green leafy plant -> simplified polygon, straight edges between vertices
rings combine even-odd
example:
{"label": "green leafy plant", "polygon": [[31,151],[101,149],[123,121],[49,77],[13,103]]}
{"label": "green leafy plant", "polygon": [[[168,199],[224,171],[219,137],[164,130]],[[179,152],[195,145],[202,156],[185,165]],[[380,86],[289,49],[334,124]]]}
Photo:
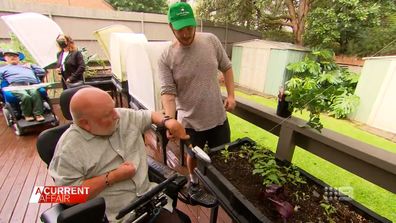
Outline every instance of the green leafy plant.
{"label": "green leafy plant", "polygon": [[241,158],[249,161],[253,165],[253,169],[252,173],[259,175],[263,177],[263,185],[266,186],[273,185],[277,185],[281,186],[287,183],[291,183],[295,185],[303,183],[306,183],[300,173],[295,166],[291,165],[279,165],[276,159],[274,154],[269,150],[261,146],[248,144],[246,144],[241,146],[239,150],[235,152],[231,150],[229,146],[225,144],[224,148],[220,152],[224,162],[226,163],[233,159]]}
{"label": "green leafy plant", "polygon": [[107,2],[111,4],[116,10],[125,11],[144,12],[149,13],[153,13],[166,14],[168,9],[167,5],[168,1],[162,0],[137,0],[133,1],[117,0],[107,0]]}
{"label": "green leafy plant", "polygon": [[330,223],[335,223],[335,222],[331,216],[332,214],[336,213],[336,208],[332,205],[326,201],[323,201],[320,205],[323,209],[327,218],[327,221]]}
{"label": "green leafy plant", "polygon": [[342,118],[353,112],[359,102],[359,98],[353,94],[358,80],[358,76],[344,68],[337,65],[334,60],[334,53],[329,50],[314,49],[311,53],[307,54],[303,61],[290,64],[286,68],[292,72],[292,78],[286,82],[287,97],[286,98],[294,109],[301,111],[305,109],[309,112],[309,118],[307,125],[319,131],[324,127],[320,120],[320,113],[327,112],[337,118]]}
{"label": "green leafy plant", "polygon": [[288,166],[282,165],[278,165],[278,164],[274,155],[271,151],[259,146],[252,146],[250,152],[244,152],[245,154],[249,154],[250,158],[249,157],[249,162],[253,163],[254,169],[252,174],[257,174],[263,177],[263,185],[267,186],[274,184],[282,186],[286,183],[291,183],[295,185],[301,183],[306,183],[302,177],[300,176],[300,172],[292,165]]}
{"label": "green leafy plant", "polygon": [[80,50],[82,55],[83,55],[83,59],[86,66],[86,68],[84,72],[84,76],[86,77],[90,77],[95,75],[97,73],[92,69],[90,69],[90,65],[89,64],[94,61],[94,59],[98,56],[95,54],[89,54],[88,50],[84,47],[83,46]]}
{"label": "green leafy plant", "polygon": [[254,167],[253,174],[257,174],[263,177],[263,185],[267,186],[272,184],[281,185],[285,184],[287,179],[286,180],[286,175],[282,172],[280,167],[277,164],[275,159],[271,159],[273,158],[269,156],[267,160],[258,160],[254,163]]}
{"label": "green leafy plant", "polygon": [[226,144],[223,150],[221,150],[221,153],[224,158],[224,162],[227,163],[230,158],[231,154],[232,153],[228,150],[229,146],[227,145]]}
{"label": "green leafy plant", "polygon": [[292,165],[288,167],[284,167],[285,170],[287,174],[288,183],[289,182],[295,185],[300,184],[305,184],[306,182],[301,175],[300,171],[298,171],[296,167]]}
{"label": "green leafy plant", "polygon": [[251,150],[250,146],[246,145],[242,145],[239,151],[238,152],[238,156],[243,159],[249,159],[249,157],[251,157],[253,153],[252,148]]}
{"label": "green leafy plant", "polygon": [[328,113],[336,118],[342,118],[353,112],[354,112],[360,101],[358,96],[351,94],[347,92],[343,92],[345,93],[341,95],[334,98],[333,102],[330,107],[331,111]]}
{"label": "green leafy plant", "polygon": [[293,195],[297,201],[301,201],[300,200],[304,201],[309,199],[310,197],[310,195],[305,193],[306,192],[299,191],[297,191],[293,193]]}
{"label": "green leafy plant", "polygon": [[84,77],[91,77],[96,75],[97,74],[97,70],[92,68],[91,65],[92,64],[97,64],[101,66],[104,70],[106,68],[106,64],[104,60],[100,59],[97,55],[98,54],[90,54],[86,48],[84,47],[83,46],[80,50],[82,55],[83,55],[84,62],[86,66],[85,72],[84,73]]}

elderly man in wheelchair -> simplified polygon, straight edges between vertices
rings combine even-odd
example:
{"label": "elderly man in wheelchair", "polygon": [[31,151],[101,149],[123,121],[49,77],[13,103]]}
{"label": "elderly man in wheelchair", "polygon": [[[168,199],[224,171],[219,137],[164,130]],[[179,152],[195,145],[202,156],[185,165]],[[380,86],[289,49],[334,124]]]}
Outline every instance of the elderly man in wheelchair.
{"label": "elderly man in wheelchair", "polygon": [[[166,186],[163,182],[158,186],[149,180],[150,167],[148,163],[142,133],[150,127],[152,123],[165,126],[175,137],[182,139],[189,138],[181,124],[175,120],[166,118],[160,113],[143,110],[134,110],[114,107],[114,103],[109,94],[97,88],[91,87],[83,87],[79,89],[69,89],[64,92],[74,91],[70,101],[70,113],[74,122],[64,132],[57,143],[54,154],[49,166],[49,172],[57,185],[68,186],[86,186],[90,188],[89,199],[103,197],[105,201],[106,217],[110,222],[189,222],[189,218],[178,210],[172,211],[176,203],[167,202],[167,197],[157,195]],[[171,181],[177,181],[175,176],[166,181],[167,185]],[[148,207],[157,211],[147,211]],[[61,94],[61,108],[63,103]],[[41,135],[38,140],[38,148]],[[153,199],[158,201],[152,203]],[[141,216],[143,212],[147,214]],[[167,188],[168,192],[172,189]]]}
{"label": "elderly man in wheelchair", "polygon": [[[36,84],[40,83],[39,76],[45,76],[45,70],[35,65],[27,64],[21,64],[19,61],[25,57],[22,53],[11,50],[7,50],[0,55],[1,59],[6,61],[7,65],[0,68],[0,73],[1,87],[3,88],[9,86],[23,86]],[[11,92],[9,91],[4,92],[6,100],[13,101],[12,96],[15,96],[20,102],[20,108],[25,120],[30,122],[35,120],[41,122],[45,120],[43,115],[44,111],[43,104],[40,91],[44,91],[39,88],[33,88],[31,89],[25,89],[15,90]]]}
{"label": "elderly man in wheelchair", "polygon": [[6,120],[7,126],[13,126],[17,135],[22,135],[26,128],[32,127],[38,125],[45,125],[46,123],[50,123],[54,126],[59,124],[58,120],[52,109],[51,103],[48,97],[45,87],[49,85],[48,83],[41,83],[41,79],[45,76],[46,71],[39,66],[27,63],[23,64],[20,61],[24,59],[24,55],[22,53],[11,50],[0,52],[0,60],[6,61],[6,65],[0,67],[0,95],[1,103],[3,103],[3,114]]}

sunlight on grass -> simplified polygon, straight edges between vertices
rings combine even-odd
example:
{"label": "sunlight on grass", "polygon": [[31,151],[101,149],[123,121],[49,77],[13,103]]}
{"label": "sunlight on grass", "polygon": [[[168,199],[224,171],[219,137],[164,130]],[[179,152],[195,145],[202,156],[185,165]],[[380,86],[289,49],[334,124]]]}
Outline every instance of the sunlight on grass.
{"label": "sunlight on grass", "polygon": [[[352,186],[354,194],[353,198],[368,208],[392,221],[396,222],[396,195],[377,186],[335,165],[300,148],[297,146],[292,160],[294,164],[305,170],[333,187]],[[380,148],[386,150],[396,153],[396,144],[390,141],[359,129],[356,124],[345,120],[338,120],[325,115],[321,115],[322,122],[326,128],[351,137]],[[249,137],[261,145],[275,152],[277,144],[278,137],[236,116],[229,113],[228,115],[231,127],[231,136],[232,140],[245,137]],[[236,92],[237,96],[245,98],[265,106],[271,107],[275,109],[277,102],[275,98],[267,98],[255,95],[248,95],[240,92]],[[309,115],[305,112],[292,115],[306,120]]]}

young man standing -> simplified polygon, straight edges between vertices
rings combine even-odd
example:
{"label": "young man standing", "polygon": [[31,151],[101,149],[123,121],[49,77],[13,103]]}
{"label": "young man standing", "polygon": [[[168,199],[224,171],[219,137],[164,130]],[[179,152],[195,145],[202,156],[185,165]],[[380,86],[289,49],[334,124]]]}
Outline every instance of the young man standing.
{"label": "young man standing", "polygon": [[[234,94],[233,72],[230,61],[218,38],[212,34],[208,33],[196,33],[196,23],[192,9],[189,4],[182,2],[178,2],[171,5],[168,14],[168,21],[175,38],[171,45],[164,51],[160,59],[159,63],[161,86],[161,99],[167,116],[175,117],[177,111],[177,118],[183,125],[190,136],[192,145],[202,148],[207,144],[211,148],[230,142],[230,129],[226,114],[226,111],[230,111],[234,109],[236,104]],[[190,185],[189,192],[190,200],[205,206],[209,206],[215,202],[215,198],[212,195],[208,194],[198,186],[198,180],[193,171],[197,164],[193,153],[189,148],[188,152],[187,165],[190,175]],[[225,84],[228,95],[223,103],[217,76],[220,70],[224,76]]]}

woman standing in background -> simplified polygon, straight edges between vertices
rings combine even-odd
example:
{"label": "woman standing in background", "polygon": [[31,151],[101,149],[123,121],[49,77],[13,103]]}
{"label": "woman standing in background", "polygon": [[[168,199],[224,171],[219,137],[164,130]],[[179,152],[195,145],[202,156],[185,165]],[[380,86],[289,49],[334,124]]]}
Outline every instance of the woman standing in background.
{"label": "woman standing in background", "polygon": [[69,36],[61,34],[57,38],[56,40],[60,50],[57,54],[57,67],[59,71],[62,76],[62,85],[64,90],[71,86],[75,85],[79,85],[78,83],[82,84],[83,80],[83,74],[85,70],[85,65],[82,53],[78,50],[72,38]]}

